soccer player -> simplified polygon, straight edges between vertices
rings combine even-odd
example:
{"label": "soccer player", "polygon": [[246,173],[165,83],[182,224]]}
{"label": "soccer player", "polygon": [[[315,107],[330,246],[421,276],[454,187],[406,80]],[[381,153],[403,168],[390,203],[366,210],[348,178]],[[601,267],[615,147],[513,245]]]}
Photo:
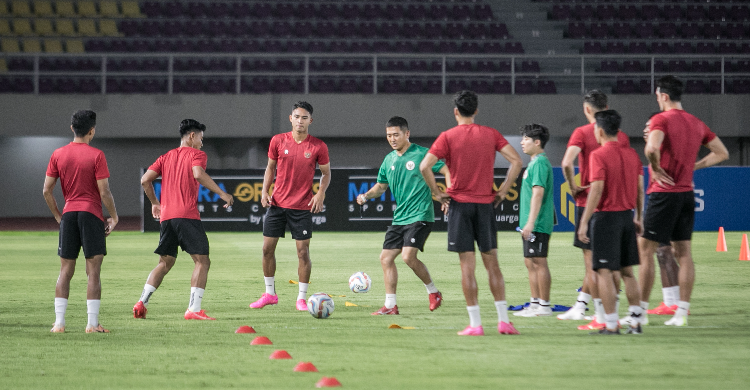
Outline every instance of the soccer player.
{"label": "soccer player", "polygon": [[[686,326],[695,275],[695,271],[691,251],[691,239],[694,221],[693,171],[715,165],[728,159],[728,151],[722,142],[703,122],[683,109],[681,102],[683,83],[673,76],[664,76],[657,81],[655,94],[661,113],[652,118],[645,154],[649,162],[648,206],[644,220],[644,233],[638,240],[640,259],[639,273],[642,287],[642,306],[646,311],[654,279],[653,257],[659,243],[671,241],[679,267],[680,300],[675,315],[664,325]],[[704,158],[696,161],[701,145],[706,146],[710,151]]]}
{"label": "soccer player", "polygon": [[[492,128],[476,124],[475,117],[478,112],[478,97],[475,92],[463,90],[453,96],[454,106],[453,113],[458,125],[440,134],[421,163],[420,169],[435,198],[444,205],[450,204],[448,215],[448,250],[458,253],[461,266],[462,286],[471,323],[458,335],[479,336],[484,335],[478,303],[475,271],[476,263],[474,242],[476,242],[489,277],[489,282],[498,315],[498,331],[502,334],[519,334],[508,319],[503,275],[499,267],[497,253],[497,237],[494,208],[499,205],[515,182],[521,169],[522,163],[520,156],[499,132]],[[439,159],[444,159],[450,171],[451,185],[445,194],[437,185],[432,169]],[[497,151],[510,163],[504,182],[496,193],[494,189],[494,166]]]}
{"label": "soccer player", "polygon": [[[423,282],[429,295],[429,307],[432,312],[442,304],[442,295],[435,286],[427,268],[424,263],[417,258],[418,251],[424,251],[424,244],[430,233],[434,220],[434,209],[431,193],[418,168],[428,149],[409,141],[410,133],[407,120],[394,115],[386,124],[386,134],[388,142],[394,150],[386,156],[379,170],[377,184],[365,193],[358,196],[356,201],[363,206],[368,200],[379,197],[390,187],[397,204],[392,224],[387,230],[380,259],[384,274],[386,295],[384,307],[371,314],[376,315],[394,315],[399,314],[396,297],[396,291],[398,276],[395,260],[399,253],[404,261]],[[432,168],[433,172],[439,172],[446,177],[446,185],[450,187],[450,172],[442,161],[438,161]]]}
{"label": "soccer player", "polygon": [[544,147],[549,139],[549,131],[545,126],[537,124],[532,124],[522,127],[522,137],[521,144],[523,152],[532,158],[524,173],[520,198],[520,215],[519,224],[522,228],[524,261],[528,270],[531,295],[530,305],[513,315],[526,317],[549,316],[553,314],[550,305],[550,297],[551,277],[547,261],[550,237],[554,226],[555,211],[553,202],[554,187],[552,167],[544,151]]}
{"label": "soccer player", "polygon": [[[268,154],[269,159],[264,177],[261,204],[268,209],[264,218],[263,233],[263,258],[262,262],[266,292],[256,301],[248,306],[258,309],[278,303],[274,279],[276,268],[275,250],[279,239],[285,236],[285,227],[289,226],[292,238],[296,241],[298,261],[299,292],[296,303],[296,310],[307,311],[306,296],[311,273],[311,262],[309,252],[309,246],[312,233],[312,213],[318,213],[324,209],[325,193],[330,183],[331,177],[328,149],[324,142],[308,133],[308,128],[312,122],[313,107],[309,102],[297,101],[289,118],[292,125],[292,131],[274,136],[270,143]],[[318,192],[313,196],[312,186],[317,163],[321,173],[321,177]],[[274,172],[276,176],[272,197],[268,193],[271,185],[274,181]]]}
{"label": "soccer player", "polygon": [[[46,203],[59,225],[59,242],[58,253],[61,263],[60,273],[56,284],[54,305],[56,318],[51,333],[65,333],[65,315],[67,307],[71,280],[75,270],[76,261],[82,246],[86,262],[87,286],[87,306],[88,322],[85,328],[85,333],[109,333],[99,322],[99,312],[101,300],[101,290],[100,273],[103,259],[106,254],[106,237],[113,231],[119,220],[108,182],[109,174],[107,163],[103,152],[89,145],[96,132],[96,113],[88,110],[74,112],[71,122],[71,128],[75,139],[69,144],[54,151],[50,159],[46,173],[43,193]],[[63,213],[60,213],[53,191],[59,178],[65,202]],[[111,216],[105,220],[102,210],[102,202]]]}
{"label": "soccer player", "polygon": [[[570,138],[562,162],[563,172],[571,192],[576,201],[575,230],[577,232],[580,225],[580,217],[586,204],[589,187],[589,154],[600,147],[594,135],[595,113],[609,109],[607,95],[598,90],[591,90],[583,97],[583,112],[589,124],[575,128]],[[573,245],[582,249],[585,268],[585,273],[582,287],[576,302],[570,310],[557,316],[560,320],[584,320],[588,302],[593,298],[596,313],[591,323],[578,327],[582,330],[600,329],[604,327],[604,311],[596,290],[591,288],[595,281],[596,275],[592,268],[591,251],[590,245],[579,240],[576,234],[574,234]],[[622,132],[618,132],[618,141],[629,147],[629,138]],[[575,181],[574,162],[578,158],[580,185]]]}
{"label": "soccer player", "polygon": [[577,233],[579,240],[591,244],[594,261],[592,265],[597,274],[595,284],[605,310],[605,328],[591,334],[615,335],[620,334],[617,309],[617,280],[621,276],[625,284],[626,294],[630,305],[629,314],[634,323],[627,333],[642,334],[640,323],[644,313],[639,305],[640,291],[631,266],[639,264],[636,236],[642,232],[643,186],[643,169],[637,153],[617,140],[621,118],[615,110],[604,110],[595,114],[595,135],[598,142],[602,147],[591,153],[589,167],[591,187]]}
{"label": "soccer player", "polygon": [[[158,246],[154,252],[159,255],[159,262],[149,275],[141,296],[133,309],[134,318],[146,318],[148,302],[151,296],[174,265],[178,254],[178,246],[190,255],[194,262],[195,266],[191,279],[191,287],[189,305],[184,315],[185,320],[214,320],[201,309],[202,301],[207,281],[207,275],[210,267],[209,244],[197,206],[199,184],[219,195],[227,203],[223,206],[228,209],[233,203],[233,197],[221,189],[205,171],[207,164],[206,152],[201,151],[206,126],[193,119],[185,119],[180,124],[179,131],[181,138],[180,147],[171,150],[157,159],[148,169],[140,181],[145,193],[152,205],[152,216],[160,220],[160,237]],[[160,199],[156,196],[153,183],[160,175],[162,178]]]}

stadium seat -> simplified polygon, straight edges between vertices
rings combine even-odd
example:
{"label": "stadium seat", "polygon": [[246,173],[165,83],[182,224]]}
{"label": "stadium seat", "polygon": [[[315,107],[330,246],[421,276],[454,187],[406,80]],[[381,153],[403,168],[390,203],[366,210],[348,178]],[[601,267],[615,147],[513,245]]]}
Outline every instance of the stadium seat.
{"label": "stadium seat", "polygon": [[616,42],[607,42],[605,52],[611,54],[622,54],[626,52],[626,48],[623,42],[619,41],[614,41]]}
{"label": "stadium seat", "polygon": [[141,14],[140,7],[137,1],[124,1],[121,3],[122,9],[122,16],[132,18],[141,18],[146,16]]}
{"label": "stadium seat", "polygon": [[43,36],[49,36],[56,35],[52,25],[52,21],[49,19],[34,19],[34,31],[36,35]]}
{"label": "stadium seat", "polygon": [[6,19],[0,19],[0,36],[8,36],[12,35],[9,21]]}
{"label": "stadium seat", "polygon": [[24,19],[13,19],[12,21],[13,29],[13,33],[17,36],[30,36],[34,35],[34,33],[31,26],[30,19],[22,18]]}
{"label": "stadium seat", "polygon": [[54,14],[52,7],[51,1],[34,1],[33,4],[34,10],[34,14],[38,17],[52,17]]}
{"label": "stadium seat", "polygon": [[3,38],[0,42],[0,47],[4,53],[17,53],[21,51],[19,43],[17,39],[9,38]]}
{"label": "stadium seat", "polygon": [[96,28],[95,21],[92,19],[78,19],[77,26],[78,35],[86,37],[94,37],[99,35]]}
{"label": "stadium seat", "polygon": [[535,83],[529,80],[515,80],[515,94],[533,94],[538,92]]}
{"label": "stadium seat", "polygon": [[57,19],[55,22],[55,29],[58,35],[65,36],[77,36],[72,19]]}
{"label": "stadium seat", "polygon": [[118,31],[117,26],[114,20],[108,19],[103,19],[99,21],[99,31],[101,35],[114,37],[115,36],[123,36]]}
{"label": "stadium seat", "polygon": [[599,71],[606,72],[614,73],[619,71],[619,66],[617,62],[618,61],[602,61],[601,64]]}
{"label": "stadium seat", "polygon": [[61,17],[76,17],[78,16],[74,8],[74,5],[72,1],[56,1],[56,14]]}
{"label": "stadium seat", "polygon": [[551,80],[543,80],[538,83],[538,93],[543,94],[556,94],[557,92],[555,82]]}
{"label": "stadium seat", "polygon": [[12,1],[11,10],[12,16],[17,17],[28,17],[32,16],[28,1],[18,0]]}
{"label": "stadium seat", "polygon": [[64,52],[62,42],[58,39],[45,39],[44,42],[44,52],[49,53],[62,53]]}
{"label": "stadium seat", "polygon": [[94,17],[99,17],[96,7],[95,3],[92,1],[78,1],[77,3],[78,11],[78,16],[85,17],[89,18]]}
{"label": "stadium seat", "polygon": [[40,53],[42,52],[41,43],[36,39],[26,39],[22,41],[23,47],[23,52],[28,53]]}
{"label": "stadium seat", "polygon": [[704,80],[687,80],[685,88],[685,93],[690,94],[702,94],[706,92],[706,87],[703,81]]}

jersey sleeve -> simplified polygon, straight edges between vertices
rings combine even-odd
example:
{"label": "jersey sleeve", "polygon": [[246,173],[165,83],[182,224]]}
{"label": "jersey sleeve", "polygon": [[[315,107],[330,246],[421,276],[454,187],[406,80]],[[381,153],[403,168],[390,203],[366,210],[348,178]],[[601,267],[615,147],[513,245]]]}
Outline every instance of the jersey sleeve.
{"label": "jersey sleeve", "polygon": [[388,165],[388,160],[390,160],[386,157],[380,167],[378,173],[377,182],[380,183],[388,184],[389,182],[387,177]]}
{"label": "jersey sleeve", "polygon": [[317,160],[318,165],[324,165],[329,164],[330,160],[329,159],[329,153],[327,145],[323,142],[320,142],[320,146],[318,151]]}
{"label": "jersey sleeve", "polygon": [[444,161],[438,160],[434,166],[433,166],[432,170],[434,173],[438,173],[445,165]]}
{"label": "jersey sleeve", "polygon": [[159,175],[163,174],[162,173],[162,166],[164,157],[162,154],[151,166],[147,169],[155,172]]}
{"label": "jersey sleeve", "polygon": [[538,186],[542,187],[546,190],[551,190],[547,186],[547,178],[549,174],[550,167],[548,161],[538,161],[538,163],[534,164],[531,171],[529,172],[529,176],[531,179],[530,186]]}
{"label": "jersey sleeve", "polygon": [[269,145],[268,156],[268,158],[274,160],[278,160],[278,153],[279,135],[272,137],[271,141]]}
{"label": "jersey sleeve", "polygon": [[578,148],[583,149],[585,148],[585,144],[584,140],[583,133],[580,129],[581,128],[576,128],[570,138],[567,145],[568,147],[573,146],[580,147]]}
{"label": "jersey sleeve", "polygon": [[498,132],[498,131],[493,129],[495,134],[495,145],[496,151],[500,152],[506,145],[509,145],[508,141],[505,139],[503,135]]}
{"label": "jersey sleeve", "polygon": [[106,159],[104,153],[100,151],[96,158],[95,173],[96,180],[99,180],[103,179],[111,177],[110,176]]}
{"label": "jersey sleeve", "polygon": [[703,127],[703,132],[702,145],[705,145],[712,141],[715,137],[716,139],[716,134],[710,130],[710,128],[702,122],[701,123]]}
{"label": "jersey sleeve", "polygon": [[663,114],[657,114],[651,118],[650,131],[658,130],[663,132],[665,133],[667,132],[666,127],[666,120]]}
{"label": "jersey sleeve", "polygon": [[600,153],[595,152],[590,155],[589,168],[589,179],[590,183],[597,181],[601,181],[605,180],[606,174],[606,170],[605,165],[602,159],[603,158]]}
{"label": "jersey sleeve", "polygon": [[204,169],[204,171],[207,167],[207,155],[206,153],[202,151],[198,151],[193,157],[192,161],[191,166],[198,166]]}
{"label": "jersey sleeve", "polygon": [[434,155],[439,159],[446,159],[449,155],[449,150],[446,139],[445,132],[442,132],[430,148],[428,152]]}
{"label": "jersey sleeve", "polygon": [[50,158],[47,169],[46,174],[46,176],[57,178],[59,178],[59,171],[57,165],[57,158],[56,153],[53,153]]}

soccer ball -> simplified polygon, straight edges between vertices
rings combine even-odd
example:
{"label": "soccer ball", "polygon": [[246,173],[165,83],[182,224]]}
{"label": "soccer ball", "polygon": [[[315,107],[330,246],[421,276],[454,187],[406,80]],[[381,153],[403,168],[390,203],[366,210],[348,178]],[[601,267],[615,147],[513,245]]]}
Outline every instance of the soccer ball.
{"label": "soccer ball", "polygon": [[308,299],[307,306],[309,313],[314,317],[320,319],[324,319],[329,317],[333,313],[334,309],[334,300],[325,293],[315,293]]}
{"label": "soccer ball", "polygon": [[370,277],[366,273],[362,272],[357,272],[349,278],[349,288],[355,293],[364,293],[368,292],[371,286],[372,281]]}

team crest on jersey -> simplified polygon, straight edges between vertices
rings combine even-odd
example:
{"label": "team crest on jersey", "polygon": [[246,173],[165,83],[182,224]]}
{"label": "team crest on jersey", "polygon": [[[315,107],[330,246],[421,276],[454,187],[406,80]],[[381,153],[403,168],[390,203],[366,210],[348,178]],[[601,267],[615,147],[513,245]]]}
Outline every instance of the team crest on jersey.
{"label": "team crest on jersey", "polygon": [[305,152],[304,154],[305,158],[308,158],[308,160],[311,156],[311,152]]}
{"label": "team crest on jersey", "polygon": [[284,150],[284,154],[288,154],[288,150]]}
{"label": "team crest on jersey", "polygon": [[415,163],[412,161],[408,161],[406,164],[406,169],[409,170],[413,170],[415,167]]}

